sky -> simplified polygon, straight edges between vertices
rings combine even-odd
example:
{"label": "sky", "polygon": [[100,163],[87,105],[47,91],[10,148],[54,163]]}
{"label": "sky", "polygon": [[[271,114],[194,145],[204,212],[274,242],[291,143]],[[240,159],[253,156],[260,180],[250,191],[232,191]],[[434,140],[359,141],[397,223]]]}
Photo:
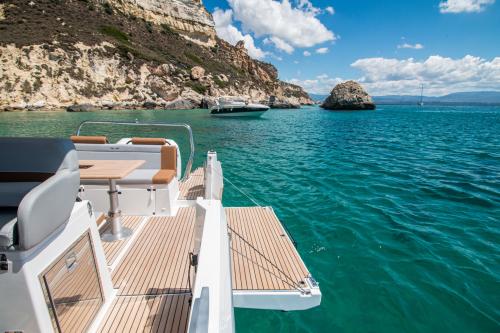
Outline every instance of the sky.
{"label": "sky", "polygon": [[424,95],[442,95],[454,92],[495,90],[500,92],[500,0],[389,0],[385,1],[365,0],[203,0],[204,4],[213,15],[218,36],[234,45],[240,40],[244,40],[250,56],[259,60],[272,63],[279,71],[279,79],[300,85],[310,93],[327,94],[337,83],[352,79],[361,83],[371,95],[407,94],[420,95],[420,84],[424,84]]}

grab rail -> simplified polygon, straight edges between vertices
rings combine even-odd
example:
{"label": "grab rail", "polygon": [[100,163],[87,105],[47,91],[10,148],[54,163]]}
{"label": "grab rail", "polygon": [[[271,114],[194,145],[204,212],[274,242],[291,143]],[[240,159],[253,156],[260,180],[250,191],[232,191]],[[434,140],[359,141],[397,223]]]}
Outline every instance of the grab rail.
{"label": "grab rail", "polygon": [[182,180],[189,178],[194,158],[195,149],[194,144],[193,135],[191,127],[187,124],[181,123],[174,123],[170,124],[166,123],[142,123],[137,121],[133,122],[126,122],[104,121],[84,121],[77,127],[76,135],[80,135],[81,129],[86,125],[90,124],[113,125],[138,126],[147,126],[170,127],[179,127],[184,128],[188,131],[190,144],[190,153],[189,157]]}

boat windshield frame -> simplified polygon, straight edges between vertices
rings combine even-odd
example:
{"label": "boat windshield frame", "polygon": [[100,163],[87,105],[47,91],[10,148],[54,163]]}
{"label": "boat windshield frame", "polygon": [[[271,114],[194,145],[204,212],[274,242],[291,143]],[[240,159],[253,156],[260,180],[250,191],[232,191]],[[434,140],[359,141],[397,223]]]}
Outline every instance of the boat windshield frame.
{"label": "boat windshield frame", "polygon": [[220,105],[237,104],[239,103],[244,104],[248,104],[248,100],[242,97],[234,97],[228,96],[230,97],[222,97],[218,98],[218,101]]}
{"label": "boat windshield frame", "polygon": [[189,138],[190,150],[189,158],[185,168],[183,176],[181,180],[188,179],[191,173],[192,166],[194,158],[195,150],[193,135],[190,125],[183,123],[172,123],[150,122],[141,122],[137,121],[133,122],[102,121],[86,120],[80,123],[76,131],[76,135],[79,136],[82,129],[85,125],[102,125],[135,126],[150,126],[161,127],[178,128],[182,128],[186,129]]}

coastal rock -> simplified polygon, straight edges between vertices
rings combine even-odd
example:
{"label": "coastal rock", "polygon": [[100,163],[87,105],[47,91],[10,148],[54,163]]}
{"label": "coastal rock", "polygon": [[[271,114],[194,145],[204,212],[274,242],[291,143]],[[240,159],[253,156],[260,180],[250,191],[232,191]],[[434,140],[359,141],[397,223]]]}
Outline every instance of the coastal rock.
{"label": "coastal rock", "polygon": [[205,70],[203,67],[199,66],[196,66],[191,69],[190,76],[192,80],[198,80],[202,78],[205,74]]}
{"label": "coastal rock", "polygon": [[117,8],[122,12],[134,17],[140,17],[146,21],[160,26],[165,33],[178,33],[183,37],[198,44],[211,47],[216,44],[216,34],[213,19],[200,0],[178,0],[174,1],[156,0],[107,0],[110,4]]}
{"label": "coastal rock", "polygon": [[372,99],[360,84],[354,81],[346,81],[335,86],[329,95],[322,104],[321,107],[325,109],[336,110],[374,110],[376,107]]}
{"label": "coastal rock", "polygon": [[97,108],[93,105],[89,104],[75,104],[67,107],[66,110],[68,112],[89,112],[97,110],[95,109]]}
{"label": "coastal rock", "polygon": [[[2,78],[0,82],[0,111],[8,110],[71,109],[75,111],[86,111],[80,105],[93,105],[92,109],[142,108],[145,101],[155,102],[157,108],[174,101],[176,108],[199,108],[202,104],[209,106],[214,98],[227,95],[244,97],[253,102],[268,101],[271,95],[288,105],[308,104],[312,102],[306,92],[298,86],[278,80],[278,71],[273,65],[250,58],[242,40],[235,46],[215,37],[212,44],[194,43],[189,39],[202,33],[189,25],[202,25],[213,30],[213,21],[199,0],[182,0],[169,2],[157,0],[109,0],[105,2],[114,9],[109,14],[101,0],[71,1],[60,1],[56,7],[49,1],[36,1],[36,6],[29,6],[27,2],[6,0],[0,5],[3,28],[0,33],[0,62],[2,66]],[[46,21],[46,26],[41,30],[37,19],[41,12],[54,19]],[[61,24],[63,20],[70,31],[61,33]],[[184,24],[186,30],[181,33],[179,27]],[[86,15],[86,20],[80,20],[82,13]],[[179,102],[179,98],[190,103]],[[189,30],[188,37],[183,34]]]}
{"label": "coastal rock", "polygon": [[156,103],[152,101],[145,101],[142,105],[144,109],[155,109],[157,107],[157,103]]}
{"label": "coastal rock", "polygon": [[176,110],[184,110],[196,108],[196,105],[191,101],[187,99],[181,98],[179,98],[175,100],[166,104],[165,105],[165,109]]}

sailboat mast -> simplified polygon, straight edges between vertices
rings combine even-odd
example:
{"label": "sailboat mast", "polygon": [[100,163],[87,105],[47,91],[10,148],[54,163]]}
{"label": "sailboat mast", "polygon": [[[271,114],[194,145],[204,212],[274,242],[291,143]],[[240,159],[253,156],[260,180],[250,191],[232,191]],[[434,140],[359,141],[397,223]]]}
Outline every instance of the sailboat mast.
{"label": "sailboat mast", "polygon": [[421,85],[421,96],[420,100],[419,105],[422,106],[424,105],[423,100],[423,89],[424,87],[422,83]]}

